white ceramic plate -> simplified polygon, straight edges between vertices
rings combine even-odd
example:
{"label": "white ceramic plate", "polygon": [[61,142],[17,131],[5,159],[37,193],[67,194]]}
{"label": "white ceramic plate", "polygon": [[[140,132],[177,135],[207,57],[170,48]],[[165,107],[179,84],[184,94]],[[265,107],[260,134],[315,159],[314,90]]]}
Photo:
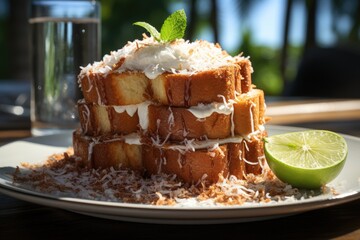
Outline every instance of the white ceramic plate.
{"label": "white ceramic plate", "polygon": [[[311,210],[318,209],[343,203],[360,198],[360,138],[344,135],[348,145],[348,157],[345,166],[341,173],[329,186],[334,187],[339,194],[337,195],[325,194],[306,199],[289,202],[279,202],[268,204],[249,204],[241,206],[189,207],[156,206],[143,204],[129,204],[123,203],[88,200],[77,198],[60,197],[36,192],[12,184],[12,179],[11,175],[16,167],[22,162],[37,163],[54,153],[60,153],[71,145],[71,132],[67,132],[62,134],[40,137],[26,139],[8,144],[0,148],[0,192],[19,199],[47,206],[59,208],[88,215],[111,219],[139,222],[175,224],[199,224],[222,223],[253,221],[290,215]],[[276,126],[266,126],[270,136],[273,135],[293,131],[302,130],[304,129]]]}

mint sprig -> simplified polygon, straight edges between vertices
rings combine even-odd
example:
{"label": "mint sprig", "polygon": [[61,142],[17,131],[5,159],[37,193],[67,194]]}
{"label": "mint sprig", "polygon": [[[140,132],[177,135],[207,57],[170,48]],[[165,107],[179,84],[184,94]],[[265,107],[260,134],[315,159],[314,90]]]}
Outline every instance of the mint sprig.
{"label": "mint sprig", "polygon": [[185,11],[182,9],[177,11],[176,11],[169,16],[164,22],[159,33],[157,29],[151,25],[145,22],[136,22],[132,24],[135,25],[140,26],[146,29],[154,39],[160,42],[170,42],[176,39],[183,38],[185,31],[187,22],[186,17]]}
{"label": "mint sprig", "polygon": [[140,26],[144,28],[149,32],[151,36],[153,36],[155,40],[160,41],[161,41],[161,37],[159,32],[158,32],[156,28],[149,24],[145,22],[136,22],[132,24]]}

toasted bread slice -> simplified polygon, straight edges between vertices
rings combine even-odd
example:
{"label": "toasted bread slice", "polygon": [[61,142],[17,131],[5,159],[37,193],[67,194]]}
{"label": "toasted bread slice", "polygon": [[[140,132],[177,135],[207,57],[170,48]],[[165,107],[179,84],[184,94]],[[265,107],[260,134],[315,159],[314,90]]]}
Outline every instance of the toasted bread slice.
{"label": "toasted bread slice", "polygon": [[[175,107],[146,103],[136,105],[124,106],[104,106],[82,101],[78,103],[78,107],[81,125],[83,132],[90,136],[121,134],[127,134],[139,131],[145,132],[149,137],[157,137],[174,141],[180,141],[185,138],[194,138],[198,139],[205,138],[224,138],[236,135],[245,136],[259,130],[265,122],[264,115],[265,110],[264,95],[262,90],[255,89],[245,94],[239,96],[227,106],[226,103],[217,103],[210,105],[203,105],[187,108]],[[139,112],[141,113],[139,119]]]}
{"label": "toasted bread slice", "polygon": [[206,139],[220,139],[235,136],[246,136],[261,129],[265,123],[264,115],[265,107],[263,90],[254,89],[246,94],[242,94],[232,101],[231,107],[224,104],[206,105],[199,107],[184,108],[149,105],[149,122],[147,132],[150,137],[163,139],[167,139],[173,141],[180,141],[185,138]]}
{"label": "toasted bread slice", "polygon": [[137,40],[127,43],[123,48],[104,56],[103,60],[83,67],[78,78],[84,97],[78,104],[81,128],[73,133],[74,154],[88,165],[95,168],[124,167],[150,174],[161,173],[175,174],[184,181],[192,183],[205,179],[209,182],[217,182],[220,173],[225,176],[234,175],[239,178],[243,178],[249,173],[260,174],[264,154],[262,138],[266,133],[263,127],[265,123],[264,91],[253,89],[251,77],[253,71],[250,60],[241,56],[232,57],[218,45],[202,41],[188,42],[181,38],[168,43],[160,43],[153,38],[144,36],[144,40]]}
{"label": "toasted bread slice", "polygon": [[142,148],[137,136],[136,137],[132,136],[125,137],[116,135],[109,137],[90,137],[83,134],[79,129],[73,132],[73,141],[74,155],[81,158],[82,161],[88,166],[94,168],[124,167],[139,171],[143,171],[142,156]]}
{"label": "toasted bread slice", "polygon": [[241,82],[240,67],[236,65],[230,65],[228,66],[210,70],[198,72],[193,74],[178,74],[164,73],[151,81],[151,87],[154,100],[161,104],[182,107],[195,106],[201,103],[223,102],[222,95],[227,101],[235,98],[236,92],[241,93]]}
{"label": "toasted bread slice", "polygon": [[75,156],[82,159],[85,163],[94,168],[124,167],[149,174],[164,173],[175,174],[184,181],[192,183],[204,178],[209,182],[217,182],[219,174],[223,174],[224,176],[233,175],[241,179],[248,173],[258,174],[261,172],[264,155],[262,138],[267,132],[260,132],[247,139],[240,138],[224,139],[219,143],[208,141],[193,142],[185,144],[171,144],[157,145],[145,143],[141,144],[132,138],[130,140],[125,137],[118,136],[93,138],[86,136],[80,130],[73,132],[74,152]]}
{"label": "toasted bread slice", "polygon": [[239,58],[237,62],[236,62],[240,67],[241,83],[241,89],[242,93],[246,93],[252,90],[252,82],[251,75],[253,71],[252,64],[251,66],[251,61],[247,58]]}
{"label": "toasted bread slice", "polygon": [[82,76],[79,80],[81,88],[85,101],[99,104],[108,105],[124,105],[137,104],[142,102],[149,98],[148,96],[149,84],[149,80],[144,74],[137,72],[129,72],[119,73],[113,72],[105,76],[98,73],[96,74],[92,73],[87,75]]}
{"label": "toasted bread slice", "polygon": [[139,116],[137,112],[137,107],[135,114],[130,114],[126,111],[117,111],[117,107],[100,105],[93,103],[85,103],[85,101],[79,101],[77,105],[78,107],[79,117],[81,128],[84,133],[90,136],[110,135],[119,134],[124,135],[139,131]]}
{"label": "toasted bread slice", "polygon": [[168,173],[174,173],[186,182],[191,182],[193,183],[205,178],[208,182],[217,182],[220,173],[226,176],[233,175],[242,180],[246,174],[252,173],[257,175],[261,173],[262,169],[262,162],[264,159],[262,136],[258,135],[247,140],[243,139],[241,142],[235,143],[231,142],[218,145],[217,147],[196,149],[193,151],[183,151],[179,150],[173,145],[167,145],[159,147],[155,147],[150,145],[143,145],[143,163],[145,168],[148,173],[153,174],[161,172]]}
{"label": "toasted bread slice", "polygon": [[[106,75],[90,73],[82,76],[79,80],[85,101],[89,103],[92,102],[101,105],[125,105],[138,104],[147,100],[157,102],[164,105],[183,107],[194,106],[203,103],[222,102],[224,97],[227,101],[235,98],[237,93],[245,93],[251,90],[251,64],[243,60],[243,63],[233,64],[215,69],[193,73],[164,73],[153,79],[148,79],[142,72],[124,72],[122,73],[112,72]],[[245,91],[241,90],[243,85]],[[240,72],[243,72],[243,77]]]}

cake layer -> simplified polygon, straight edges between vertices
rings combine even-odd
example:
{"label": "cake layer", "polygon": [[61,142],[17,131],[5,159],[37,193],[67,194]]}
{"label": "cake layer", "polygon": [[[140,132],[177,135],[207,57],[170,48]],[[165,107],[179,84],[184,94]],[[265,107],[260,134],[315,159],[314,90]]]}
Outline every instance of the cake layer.
{"label": "cake layer", "polygon": [[216,69],[199,71],[194,73],[171,73],[167,72],[160,75],[153,79],[147,78],[144,73],[134,71],[130,71],[119,73],[113,70],[107,74],[95,73],[88,73],[79,77],[79,82],[86,102],[91,103],[96,103],[100,105],[127,105],[138,104],[147,100],[165,105],[182,107],[195,106],[202,103],[222,102],[224,97],[226,101],[234,99],[238,93],[245,93],[251,90],[251,74],[252,70],[250,60],[241,58],[238,64],[231,64]]}
{"label": "cake layer", "polygon": [[212,70],[201,71],[190,75],[188,74],[177,74],[165,73],[152,80],[151,83],[154,101],[161,103],[159,104],[182,107],[195,106],[201,103],[223,102],[222,96],[228,101],[235,98],[236,92],[241,94],[241,82],[240,67],[236,65],[230,65],[228,66]]}
{"label": "cake layer", "polygon": [[137,105],[117,106],[109,106],[99,105],[92,103],[79,102],[78,107],[81,126],[84,133],[90,136],[121,134],[127,134],[138,131],[146,132],[147,135],[154,138],[165,139],[173,141],[180,141],[185,138],[192,138],[201,139],[208,138],[212,139],[217,138],[224,138],[236,135],[246,136],[260,129],[265,122],[264,115],[265,111],[264,94],[262,90],[254,89],[247,93],[239,95],[235,100],[229,102],[206,104],[201,104],[197,106],[187,108],[177,107],[170,107],[162,105],[152,104],[145,102]]}
{"label": "cake layer", "polygon": [[153,174],[162,173],[175,174],[186,182],[195,183],[201,179],[205,179],[209,182],[217,182],[219,173],[225,176],[233,175],[241,179],[250,173],[257,174],[261,172],[264,154],[262,138],[266,135],[266,132],[259,132],[246,139],[240,137],[234,138],[223,139],[219,142],[210,140],[206,141],[188,141],[181,144],[171,144],[157,145],[145,143],[142,144],[132,135],[125,137],[114,136],[110,138],[102,137],[92,138],[84,135],[79,131],[75,131],[73,135],[74,155],[93,168],[124,167],[139,171],[143,171],[147,174]]}
{"label": "cake layer", "polygon": [[260,132],[248,139],[241,138],[236,138],[222,139],[218,145],[215,141],[205,145],[209,146],[205,148],[195,142],[187,143],[188,146],[167,144],[162,146],[147,145],[143,145],[143,165],[148,173],[153,174],[162,172],[175,174],[186,182],[196,182],[204,178],[210,182],[216,182],[220,173],[226,176],[233,175],[240,179],[246,178],[246,175],[251,173],[256,175],[261,173],[264,156],[264,152],[262,138],[266,132]]}
{"label": "cake layer", "polygon": [[98,73],[90,73],[87,75],[83,75],[79,80],[81,88],[85,101],[88,102],[96,103],[100,105],[124,105],[137,104],[151,98],[149,94],[150,92],[150,82],[148,78],[142,73],[136,72],[124,72],[122,73],[112,72],[106,75]]}
{"label": "cake layer", "polygon": [[203,103],[221,102],[220,94],[227,100],[234,99],[236,93],[245,93],[251,90],[251,75],[253,71],[250,60],[240,54],[234,57],[223,50],[220,45],[201,40],[190,42],[183,39],[177,39],[167,43],[159,42],[152,37],[144,35],[143,39],[129,42],[122,48],[105,55],[101,61],[83,67],[78,77],[86,101],[107,105],[124,105],[137,104],[146,100],[157,101],[161,104],[184,107],[197,105]]}
{"label": "cake layer", "polygon": [[[120,107],[112,106],[99,105],[94,103],[86,103],[83,101],[79,101],[77,105],[78,108],[80,124],[83,132],[87,135],[91,136],[110,135],[117,134],[124,135],[131,133],[136,132],[140,129],[139,120],[139,105],[133,105],[126,107],[128,108],[123,107],[124,111],[119,111]],[[146,114],[148,111],[147,106],[145,103],[145,108]],[[146,115],[146,119],[148,118]]]}
{"label": "cake layer", "polygon": [[233,101],[221,103],[216,103],[188,108],[180,108],[161,106],[149,106],[149,121],[147,133],[152,138],[168,139],[172,141],[180,141],[186,138],[204,139],[208,138],[210,139],[225,138],[238,135],[242,136],[246,136],[257,130],[261,129],[265,121],[264,116],[265,108],[263,91],[259,90],[254,90],[248,93],[240,95]]}
{"label": "cake layer", "polygon": [[240,68],[240,74],[242,79],[241,84],[241,92],[244,93],[251,91],[252,87],[252,82],[251,75],[253,71],[253,69],[250,60],[247,58],[243,58],[239,57],[236,61],[236,64],[238,64]]}
{"label": "cake layer", "polygon": [[81,161],[91,168],[101,168],[118,167],[120,166],[134,170],[143,171],[142,154],[142,148],[137,134],[129,135],[126,137],[116,135],[109,137],[90,137],[83,134],[80,130],[73,131],[73,141],[74,155],[81,158]]}

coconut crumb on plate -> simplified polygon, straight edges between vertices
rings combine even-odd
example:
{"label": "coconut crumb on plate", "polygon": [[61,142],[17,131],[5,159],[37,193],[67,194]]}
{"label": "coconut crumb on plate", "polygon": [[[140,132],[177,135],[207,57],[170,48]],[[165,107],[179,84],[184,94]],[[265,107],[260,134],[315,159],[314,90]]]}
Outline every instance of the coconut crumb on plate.
{"label": "coconut crumb on plate", "polygon": [[54,195],[102,201],[159,205],[177,206],[240,205],[252,203],[267,203],[285,201],[293,201],[312,197],[319,194],[327,193],[336,194],[334,190],[324,186],[319,193],[315,191],[302,191],[280,181],[266,165],[261,175],[248,174],[245,179],[238,179],[232,176],[226,178],[220,175],[218,182],[211,184],[206,184],[206,175],[197,184],[188,184],[181,181],[174,175],[161,173],[144,178],[141,173],[121,168],[93,169],[88,167],[79,159],[73,156],[73,149],[69,148],[65,153],[51,155],[44,163],[36,164],[21,163],[21,167],[17,167],[13,177],[13,184],[39,192]]}

